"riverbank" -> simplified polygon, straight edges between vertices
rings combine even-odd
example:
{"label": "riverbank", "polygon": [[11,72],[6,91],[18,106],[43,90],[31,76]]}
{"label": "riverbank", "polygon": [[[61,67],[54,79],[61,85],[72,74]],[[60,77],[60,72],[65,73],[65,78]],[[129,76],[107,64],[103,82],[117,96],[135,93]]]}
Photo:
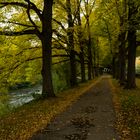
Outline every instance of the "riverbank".
{"label": "riverbank", "polygon": [[69,106],[75,101],[83,94],[95,84],[97,79],[88,82],[77,87],[63,92],[58,95],[57,94],[57,98],[46,100],[34,101],[28,104],[22,106],[16,109],[5,117],[0,118],[0,140],[17,140],[15,139],[21,140],[25,140],[32,136],[35,132],[43,128],[49,123],[52,118],[61,112],[65,110],[65,108]]}
{"label": "riverbank", "polygon": [[23,88],[15,90],[12,90],[7,93],[3,94],[0,95],[0,116],[2,116],[10,112],[14,109],[33,100],[34,100],[34,95],[37,94],[41,94],[41,85],[33,85],[35,86]]}

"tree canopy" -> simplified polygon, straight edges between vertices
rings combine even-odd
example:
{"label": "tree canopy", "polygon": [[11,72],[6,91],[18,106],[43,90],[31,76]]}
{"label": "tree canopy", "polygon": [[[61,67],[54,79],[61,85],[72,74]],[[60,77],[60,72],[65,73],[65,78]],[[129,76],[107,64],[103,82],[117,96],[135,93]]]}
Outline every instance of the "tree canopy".
{"label": "tree canopy", "polygon": [[135,88],[135,71],[136,49],[139,44],[139,10],[140,2],[136,0],[64,0],[66,1],[58,0],[6,0],[0,1],[0,82],[1,87],[6,90],[10,87],[20,83],[28,82],[34,84],[41,82],[43,86],[42,91],[43,98],[51,96],[55,96],[54,91],[56,92],[67,87],[76,86],[81,81],[83,82],[88,79],[92,79],[102,73],[104,67],[108,67],[115,78],[119,79],[120,83],[121,84],[128,88]]}

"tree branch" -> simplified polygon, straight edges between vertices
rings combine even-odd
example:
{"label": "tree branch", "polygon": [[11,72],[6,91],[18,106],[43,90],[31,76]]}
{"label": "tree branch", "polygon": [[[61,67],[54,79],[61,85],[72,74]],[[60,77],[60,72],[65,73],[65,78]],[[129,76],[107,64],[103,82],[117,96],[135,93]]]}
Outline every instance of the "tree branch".
{"label": "tree branch", "polygon": [[57,2],[60,6],[61,4],[61,6],[65,11],[67,9],[64,3],[59,0]]}
{"label": "tree branch", "polygon": [[[29,6],[25,3],[21,2],[0,2],[0,4],[3,6],[0,6],[1,8],[5,7],[9,5],[13,6],[17,6],[27,9],[28,7]],[[41,21],[42,21],[42,11],[41,10],[37,8],[35,4],[31,2],[31,7],[30,8],[35,11]],[[26,0],[24,1],[28,2]]]}
{"label": "tree branch", "polygon": [[28,34],[33,35],[34,34],[38,35],[38,32],[34,29],[32,30],[25,30],[17,32],[9,31],[0,31],[0,35],[13,36],[28,35],[26,34],[30,35]]}
{"label": "tree branch", "polygon": [[25,52],[26,51],[30,50],[34,50],[35,51],[34,49],[38,50],[38,49],[42,48],[38,46],[39,47],[33,47],[21,49],[23,50],[16,54],[16,56],[17,56]]}
{"label": "tree branch", "polygon": [[[53,32],[62,42],[67,44],[67,39],[66,36],[63,35],[58,32],[57,30],[54,29]],[[62,39],[64,39],[62,40]],[[65,40],[63,41],[63,40]]]}
{"label": "tree branch", "polygon": [[76,4],[78,4],[78,5],[75,11],[73,17],[74,15],[73,22],[74,24],[74,22],[77,17],[77,15],[80,11],[79,12],[82,0],[79,1],[79,0],[78,1],[80,2]]}
{"label": "tree branch", "polygon": [[60,25],[62,29],[66,32],[66,30],[62,23],[59,21],[53,18],[53,21]]}
{"label": "tree branch", "polygon": [[30,0],[25,0],[28,2],[27,13],[29,20],[33,26],[34,26],[37,31],[37,32],[41,33],[40,32],[37,27],[37,26],[33,20],[32,19],[30,13],[31,8],[31,4]]}
{"label": "tree branch", "polygon": [[58,64],[69,61],[71,59],[65,59],[67,60],[63,60],[58,62],[52,63],[52,65]]}
{"label": "tree branch", "polygon": [[[13,21],[0,21],[0,23],[10,24],[21,25],[19,26],[31,27],[35,27],[33,25],[29,25],[21,23],[20,23]],[[38,26],[37,26],[37,27],[41,28]]]}
{"label": "tree branch", "polygon": [[52,55],[52,57],[69,57],[69,55],[65,54],[60,54],[56,55]]}

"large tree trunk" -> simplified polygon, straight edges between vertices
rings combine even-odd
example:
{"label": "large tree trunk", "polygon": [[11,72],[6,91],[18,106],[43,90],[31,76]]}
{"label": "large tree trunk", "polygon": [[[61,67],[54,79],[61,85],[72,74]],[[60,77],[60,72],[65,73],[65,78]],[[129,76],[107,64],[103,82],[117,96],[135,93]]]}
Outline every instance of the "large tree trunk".
{"label": "large tree trunk", "polygon": [[126,53],[125,49],[126,39],[125,40],[126,36],[126,25],[127,9],[127,5],[126,0],[122,0],[121,2],[122,10],[123,14],[122,15],[119,11],[118,13],[120,20],[120,33],[118,37],[119,46],[118,47],[119,51],[118,58],[118,68],[119,66],[118,73],[117,78],[118,78],[120,85],[124,85],[126,80],[126,75],[125,77],[126,71],[125,73],[126,68],[125,70],[126,64],[126,58],[125,60]]}
{"label": "large tree trunk", "polygon": [[112,74],[113,78],[116,78],[116,58],[117,57],[113,56],[112,61]]}
{"label": "large tree trunk", "polygon": [[43,18],[42,21],[42,33],[41,37],[42,47],[42,58],[43,56],[42,63],[42,75],[43,81],[42,94],[43,98],[49,97],[53,97],[55,96],[53,88],[52,79],[52,67],[51,69],[52,63],[52,52],[51,48],[52,42],[52,10],[53,0],[44,0]]}
{"label": "large tree trunk", "polygon": [[119,40],[121,44],[120,43],[119,50],[119,81],[120,85],[125,85],[126,77],[125,73],[126,75],[125,69],[126,71],[125,66],[126,68],[126,62],[125,64],[126,56],[125,58],[126,54],[126,53],[125,49],[126,51],[125,46],[125,38],[126,32],[122,32],[119,36]]}
{"label": "large tree trunk", "polygon": [[136,53],[136,31],[132,30],[131,29],[128,33],[128,61],[127,76],[127,83],[126,88],[131,89],[136,87],[135,74],[135,67]]}
{"label": "large tree trunk", "polygon": [[129,23],[128,21],[129,25],[128,36],[128,62],[127,77],[127,83],[126,88],[131,89],[136,88],[135,73],[135,68],[136,52],[136,46],[137,48],[136,39],[136,25],[140,24],[139,23],[135,18],[136,15],[137,17],[138,11],[138,7],[135,2],[134,0],[130,0],[132,1],[128,1],[129,10],[128,19]]}
{"label": "large tree trunk", "polygon": [[119,81],[120,85],[125,85],[126,77],[126,50],[125,45],[126,47],[125,43],[126,45],[126,25],[127,9],[127,4],[126,0],[123,0],[122,3],[122,5],[123,15],[120,15],[120,31],[119,40],[120,44],[119,49],[119,69],[120,67],[119,74]]}
{"label": "large tree trunk", "polygon": [[68,0],[66,1],[67,9],[68,24],[68,28],[69,28],[67,33],[68,37],[68,46],[70,50],[70,71],[71,69],[70,78],[70,83],[72,87],[76,85],[77,85],[76,70],[76,61],[74,47],[73,32],[74,23],[73,22],[71,10],[71,4],[70,0]]}

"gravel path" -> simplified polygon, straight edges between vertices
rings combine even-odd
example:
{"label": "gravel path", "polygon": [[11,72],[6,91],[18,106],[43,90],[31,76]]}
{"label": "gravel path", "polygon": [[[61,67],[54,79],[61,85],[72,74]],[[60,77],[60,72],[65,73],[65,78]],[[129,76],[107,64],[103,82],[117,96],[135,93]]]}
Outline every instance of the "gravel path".
{"label": "gravel path", "polygon": [[48,126],[41,131],[34,135],[30,140],[119,140],[119,138],[114,128],[115,120],[115,114],[112,101],[112,97],[110,87],[108,80],[109,80],[109,76],[103,76],[99,82],[83,95],[70,107],[64,112],[56,117]]}

